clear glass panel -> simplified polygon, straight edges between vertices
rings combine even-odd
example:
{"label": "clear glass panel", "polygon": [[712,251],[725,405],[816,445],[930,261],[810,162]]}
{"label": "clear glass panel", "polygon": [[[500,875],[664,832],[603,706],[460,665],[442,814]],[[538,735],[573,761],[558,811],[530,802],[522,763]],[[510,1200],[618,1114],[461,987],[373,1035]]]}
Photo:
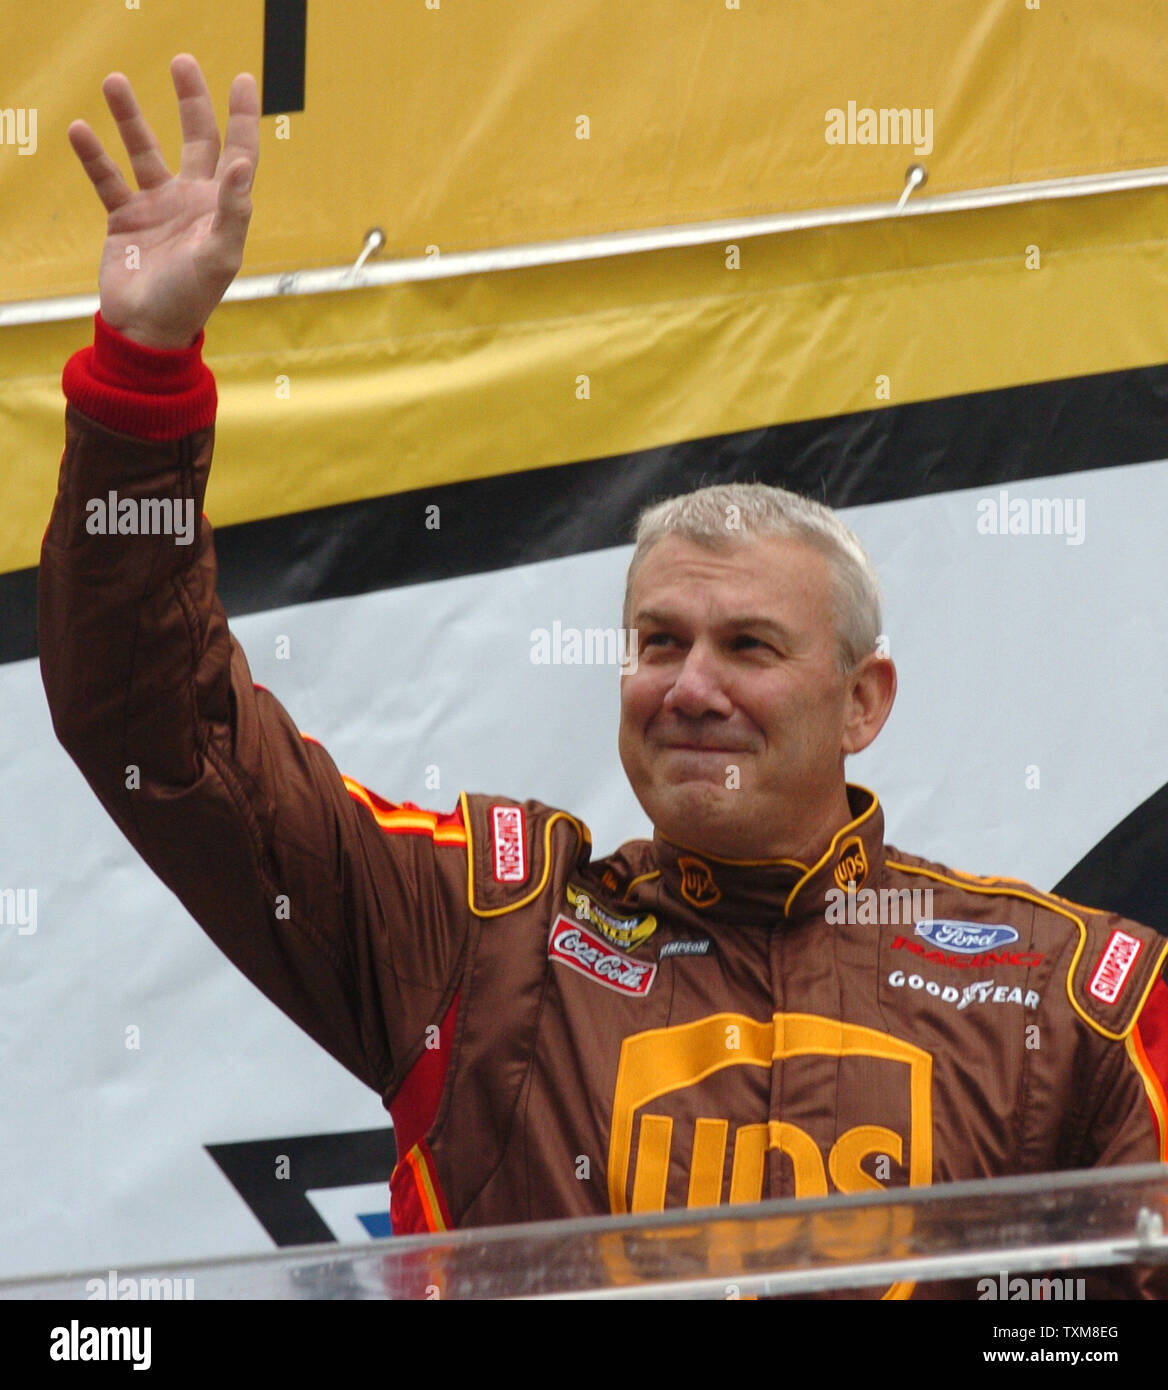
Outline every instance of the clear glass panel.
{"label": "clear glass panel", "polygon": [[[854,1290],[878,1297],[900,1283],[1057,1271],[1062,1275],[1103,1266],[1168,1263],[1168,1166],[1146,1166],[983,1181],[851,1196],[459,1231],[430,1237],[396,1237],[356,1246],[316,1246],[262,1256],[116,1272],[118,1280],[135,1279],[137,1296],[209,1299],[385,1299],[550,1297],[719,1298]],[[33,1280],[0,1282],[0,1298],[85,1298],[90,1279],[110,1280],[108,1270]]]}

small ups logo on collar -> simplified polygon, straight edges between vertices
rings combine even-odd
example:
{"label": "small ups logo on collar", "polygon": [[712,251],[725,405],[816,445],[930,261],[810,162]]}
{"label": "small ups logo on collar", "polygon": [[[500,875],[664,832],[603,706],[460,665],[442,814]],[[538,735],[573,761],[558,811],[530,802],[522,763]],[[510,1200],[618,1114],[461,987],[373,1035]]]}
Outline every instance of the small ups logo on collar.
{"label": "small ups logo on collar", "polygon": [[833,873],[834,881],[839,888],[846,891],[850,883],[854,883],[858,891],[868,875],[869,867],[863,843],[859,836],[853,835],[844,841],[839,850],[839,857]]}
{"label": "small ups logo on collar", "polygon": [[677,861],[681,876],[680,892],[683,898],[697,909],[704,909],[713,906],[722,896],[709,867],[704,861],[690,856],[681,856]]}
{"label": "small ups logo on collar", "polygon": [[493,871],[495,880],[504,883],[521,883],[526,880],[528,871],[527,864],[523,809],[514,806],[494,805],[491,809],[493,848]]}

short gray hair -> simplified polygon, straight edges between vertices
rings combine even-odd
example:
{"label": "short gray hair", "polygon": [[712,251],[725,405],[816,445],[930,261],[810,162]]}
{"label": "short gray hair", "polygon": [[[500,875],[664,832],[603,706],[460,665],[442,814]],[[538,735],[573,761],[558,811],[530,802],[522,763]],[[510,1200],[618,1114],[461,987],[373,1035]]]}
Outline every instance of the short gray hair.
{"label": "short gray hair", "polygon": [[651,547],[670,534],[713,548],[757,537],[774,537],[799,540],[821,552],[831,565],[836,612],[837,662],[845,675],[876,648],[881,631],[881,599],[878,578],[862,543],[831,508],[782,488],[756,483],[732,483],[707,487],[651,505],[640,514],[635,533],[635,547],[626,578],[624,623],[629,626],[629,599],[633,578]]}

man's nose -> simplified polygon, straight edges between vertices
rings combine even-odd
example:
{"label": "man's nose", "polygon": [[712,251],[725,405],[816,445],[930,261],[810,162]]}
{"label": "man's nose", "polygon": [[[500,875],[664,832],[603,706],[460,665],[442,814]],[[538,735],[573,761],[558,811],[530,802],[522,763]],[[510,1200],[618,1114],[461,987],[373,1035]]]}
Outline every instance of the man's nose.
{"label": "man's nose", "polygon": [[709,713],[728,715],[733,712],[733,705],[723,687],[723,673],[717,655],[704,644],[694,643],[689,649],[679,672],[663,701],[664,709],[690,717],[699,717]]}

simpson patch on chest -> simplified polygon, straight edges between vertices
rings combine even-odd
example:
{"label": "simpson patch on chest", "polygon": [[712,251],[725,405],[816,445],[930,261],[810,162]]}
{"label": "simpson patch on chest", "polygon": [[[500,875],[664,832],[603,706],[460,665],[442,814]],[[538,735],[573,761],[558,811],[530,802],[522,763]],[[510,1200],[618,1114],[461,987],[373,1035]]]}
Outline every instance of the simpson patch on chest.
{"label": "simpson patch on chest", "polygon": [[1088,986],[1089,994],[1107,1004],[1114,1004],[1120,996],[1143,945],[1139,939],[1121,930],[1114,930],[1097,963]]}
{"label": "simpson patch on chest", "polygon": [[1130,922],[1117,927],[1114,920],[1097,918],[1086,920],[1084,938],[1076,953],[1069,980],[1071,1001],[1079,1015],[1108,1038],[1123,1038],[1129,1033],[1155,979],[1163,969],[1168,952],[1168,943],[1149,929]]}
{"label": "simpson patch on chest", "polygon": [[495,881],[502,883],[521,883],[526,880],[528,872],[524,815],[521,807],[495,804],[490,809],[492,840],[492,865]]}

